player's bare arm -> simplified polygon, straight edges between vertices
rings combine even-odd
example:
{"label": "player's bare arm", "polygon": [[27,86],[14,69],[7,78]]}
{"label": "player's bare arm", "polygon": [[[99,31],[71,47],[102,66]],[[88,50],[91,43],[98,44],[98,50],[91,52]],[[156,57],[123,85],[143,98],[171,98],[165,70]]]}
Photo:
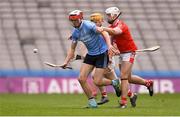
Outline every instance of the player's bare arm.
{"label": "player's bare arm", "polygon": [[103,31],[103,28],[99,27],[95,28],[97,29],[97,32],[101,33],[101,34],[104,38],[108,47],[109,53],[112,54],[118,54],[119,50],[118,52],[117,49],[116,49],[112,46],[109,34],[105,31]]}
{"label": "player's bare arm", "polygon": [[104,31],[106,31],[111,35],[117,35],[122,33],[122,31],[119,27],[111,28],[106,27],[102,27],[103,32]]}
{"label": "player's bare arm", "polygon": [[67,55],[63,64],[62,63],[62,67],[66,67],[67,65],[70,61],[70,60],[74,58],[75,49],[77,45],[77,42],[73,42],[72,41],[71,46],[68,51]]}
{"label": "player's bare arm", "polygon": [[101,32],[101,33],[105,40],[107,44],[109,52],[110,55],[114,55],[119,54],[119,53],[118,49],[114,48],[114,47],[111,43],[110,37],[108,33],[105,31]]}
{"label": "player's bare arm", "polygon": [[108,47],[108,49],[112,48],[112,44],[111,43],[109,34],[106,32],[105,31],[101,32],[101,33],[105,40]]}

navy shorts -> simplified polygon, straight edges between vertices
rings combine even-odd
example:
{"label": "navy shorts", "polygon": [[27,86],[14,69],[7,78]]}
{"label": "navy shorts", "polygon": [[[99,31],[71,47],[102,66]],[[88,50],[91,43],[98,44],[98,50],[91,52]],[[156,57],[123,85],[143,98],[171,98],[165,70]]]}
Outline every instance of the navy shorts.
{"label": "navy shorts", "polygon": [[109,57],[108,56],[108,52],[107,51],[103,53],[98,55],[90,55],[86,54],[84,61],[84,63],[95,66],[97,68],[104,68],[108,67]]}

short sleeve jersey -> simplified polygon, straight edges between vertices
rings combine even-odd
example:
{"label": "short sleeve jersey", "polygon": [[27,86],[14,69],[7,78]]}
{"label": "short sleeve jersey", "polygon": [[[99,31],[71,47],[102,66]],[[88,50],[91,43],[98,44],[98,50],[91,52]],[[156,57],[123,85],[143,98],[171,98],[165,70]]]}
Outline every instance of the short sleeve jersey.
{"label": "short sleeve jersey", "polygon": [[107,52],[107,46],[105,41],[102,35],[96,31],[96,25],[92,22],[85,20],[83,20],[80,27],[78,28],[74,28],[72,34],[72,40],[78,42],[76,41],[80,41],[84,43],[88,51],[88,54],[91,55],[98,55],[104,53],[106,50]]}
{"label": "short sleeve jersey", "polygon": [[113,43],[114,42],[115,42],[117,46],[121,53],[126,52],[134,51],[138,49],[137,48],[136,44],[135,44],[133,39],[131,35],[128,27],[123,21],[119,20],[120,21],[116,22],[116,24],[108,26],[111,28],[115,28],[117,27],[121,29],[122,31],[122,33],[117,35],[112,36]]}

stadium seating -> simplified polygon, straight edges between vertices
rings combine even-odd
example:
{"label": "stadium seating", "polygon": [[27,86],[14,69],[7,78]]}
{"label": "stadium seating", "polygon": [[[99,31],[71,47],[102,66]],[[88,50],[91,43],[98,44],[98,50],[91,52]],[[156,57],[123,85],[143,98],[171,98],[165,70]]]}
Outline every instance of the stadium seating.
{"label": "stadium seating", "polygon": [[[156,52],[150,53],[140,53],[134,66],[134,70],[165,71],[180,71],[180,8],[180,0],[119,0],[115,1],[109,0],[2,0],[0,3],[0,14],[1,12],[0,21],[0,70],[9,69],[15,70],[20,69],[32,69],[37,70],[48,69],[48,66],[43,65],[43,61],[47,61],[59,64],[62,63],[66,55],[66,52],[71,42],[67,40],[71,33],[72,28],[68,20],[68,13],[73,10],[78,9],[84,11],[85,19],[88,19],[90,14],[93,12],[99,12],[103,13],[106,8],[112,6],[118,6],[123,12],[121,17],[128,25],[139,48],[145,48],[160,44],[161,49]],[[79,69],[80,62],[78,61],[71,64],[74,68]],[[39,53],[35,55],[32,51],[34,47],[39,49]]]}

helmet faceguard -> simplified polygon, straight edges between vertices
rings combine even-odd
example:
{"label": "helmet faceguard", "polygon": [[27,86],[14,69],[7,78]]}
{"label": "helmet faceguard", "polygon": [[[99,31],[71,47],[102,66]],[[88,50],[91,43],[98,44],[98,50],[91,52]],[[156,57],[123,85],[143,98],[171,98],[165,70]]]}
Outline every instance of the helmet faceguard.
{"label": "helmet faceguard", "polygon": [[69,20],[77,20],[81,19],[82,21],[83,17],[83,12],[79,10],[75,10],[69,13]]}
{"label": "helmet faceguard", "polygon": [[69,20],[78,20],[82,18],[78,15],[70,15],[69,18]]}
{"label": "helmet faceguard", "polygon": [[75,10],[69,13],[69,21],[71,21],[71,22],[73,26],[73,27],[78,28],[81,24],[83,17],[83,12],[79,10]]}
{"label": "helmet faceguard", "polygon": [[111,24],[116,20],[118,16],[121,12],[120,12],[119,8],[115,7],[110,7],[106,9],[105,12],[107,16],[107,20],[109,24]]}

